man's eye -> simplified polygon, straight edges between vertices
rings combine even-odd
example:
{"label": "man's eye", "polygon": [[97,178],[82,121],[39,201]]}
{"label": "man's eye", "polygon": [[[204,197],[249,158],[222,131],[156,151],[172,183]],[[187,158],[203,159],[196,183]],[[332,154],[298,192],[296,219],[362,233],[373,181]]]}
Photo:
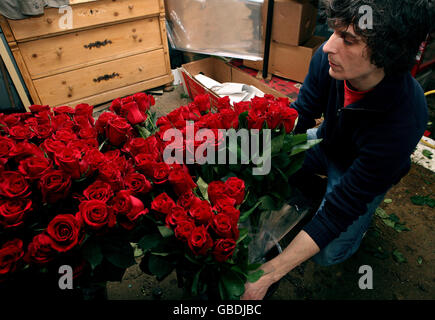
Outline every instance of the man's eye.
{"label": "man's eye", "polygon": [[347,45],[351,45],[354,43],[350,41],[349,41],[344,38],[343,39],[344,43]]}

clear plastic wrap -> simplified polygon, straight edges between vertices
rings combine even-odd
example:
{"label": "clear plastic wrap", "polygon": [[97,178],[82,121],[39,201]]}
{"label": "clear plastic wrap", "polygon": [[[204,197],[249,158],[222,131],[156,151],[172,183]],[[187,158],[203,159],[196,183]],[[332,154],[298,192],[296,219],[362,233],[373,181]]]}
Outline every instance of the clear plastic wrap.
{"label": "clear plastic wrap", "polygon": [[279,252],[275,252],[274,255],[281,253],[281,248],[279,243],[312,209],[312,205],[307,199],[300,195],[293,198],[279,210],[273,211],[270,210],[261,212],[259,219],[255,219],[255,224],[249,219],[240,226],[248,229],[251,240],[249,244],[249,263],[263,263],[271,258],[270,255],[271,251],[276,250],[273,248],[279,248]]}
{"label": "clear plastic wrap", "polygon": [[168,38],[172,47],[177,50],[218,56],[254,60],[259,60],[263,59],[264,43],[261,32],[262,17],[261,13],[263,0],[165,0],[167,27]]}

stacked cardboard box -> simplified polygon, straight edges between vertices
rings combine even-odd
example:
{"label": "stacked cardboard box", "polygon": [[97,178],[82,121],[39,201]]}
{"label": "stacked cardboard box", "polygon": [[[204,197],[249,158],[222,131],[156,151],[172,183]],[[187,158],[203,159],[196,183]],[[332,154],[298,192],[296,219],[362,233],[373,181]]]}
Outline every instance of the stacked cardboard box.
{"label": "stacked cardboard box", "polygon": [[[308,72],[310,60],[315,52],[326,39],[322,37],[314,36],[314,30],[316,25],[317,15],[317,7],[312,0],[275,0],[272,28],[272,33],[269,60],[268,73],[296,81],[303,82]],[[244,65],[261,71],[263,67],[263,61],[256,61],[244,60]],[[265,30],[268,2],[269,1],[265,0],[263,7],[263,34],[265,34]]]}

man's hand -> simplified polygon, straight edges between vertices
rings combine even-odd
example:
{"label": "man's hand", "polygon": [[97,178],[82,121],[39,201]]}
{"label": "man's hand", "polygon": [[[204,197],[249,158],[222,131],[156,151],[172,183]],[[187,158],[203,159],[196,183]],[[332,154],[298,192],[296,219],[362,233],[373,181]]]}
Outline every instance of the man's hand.
{"label": "man's hand", "polygon": [[301,263],[312,257],[312,256],[320,251],[319,247],[305,231],[300,231],[298,234],[283,252],[271,260],[262,265],[261,268],[264,272],[263,276],[257,281],[253,283],[245,283],[245,293],[241,296],[241,300],[262,300],[266,294],[269,287],[276,282]]}
{"label": "man's hand", "polygon": [[245,285],[245,291],[243,295],[241,296],[241,300],[262,300],[266,294],[269,288],[273,283],[274,282],[271,282],[269,274],[264,274],[260,279],[253,283],[247,282]]}

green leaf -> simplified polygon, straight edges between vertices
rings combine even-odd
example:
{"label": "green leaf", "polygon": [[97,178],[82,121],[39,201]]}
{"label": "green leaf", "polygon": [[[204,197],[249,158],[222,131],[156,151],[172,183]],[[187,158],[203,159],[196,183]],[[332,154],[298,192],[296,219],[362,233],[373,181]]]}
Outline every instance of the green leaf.
{"label": "green leaf", "polygon": [[244,292],[245,283],[244,282],[237,272],[230,270],[227,271],[222,273],[220,280],[220,282],[222,282],[223,287],[229,299],[236,299],[240,297]]}
{"label": "green leaf", "polygon": [[277,210],[277,201],[270,196],[268,195],[267,195],[260,198],[261,203],[260,208],[264,210]]}
{"label": "green leaf", "polygon": [[249,217],[261,203],[261,200],[260,200],[250,209],[242,213],[241,214],[239,220],[241,222],[242,222],[246,221]]}
{"label": "green leaf", "polygon": [[297,145],[292,148],[291,151],[290,156],[293,156],[297,154],[308,150],[322,141],[322,139],[316,139],[312,140],[308,140],[306,143]]}
{"label": "green leaf", "polygon": [[423,263],[423,259],[420,255],[417,259],[418,264],[421,265]]}
{"label": "green leaf", "polygon": [[395,226],[395,222],[389,219],[383,219],[383,222],[388,226],[392,228],[396,227]]}
{"label": "green leaf", "polygon": [[105,239],[101,246],[104,257],[111,263],[115,266],[122,269],[123,268],[125,269],[135,264],[136,262],[134,258],[134,250],[129,242],[122,242],[118,237],[113,239]]}
{"label": "green leaf", "polygon": [[83,255],[86,260],[90,263],[92,269],[93,269],[100,264],[103,260],[103,253],[102,253],[100,245],[94,240],[95,241],[87,241],[83,248]]}
{"label": "green leaf", "polygon": [[432,159],[432,157],[433,153],[430,151],[426,149],[425,148],[422,152],[422,154],[426,157],[430,159]]}
{"label": "green leaf", "polygon": [[428,198],[424,196],[420,196],[416,195],[418,196],[413,196],[410,198],[411,202],[415,205],[419,205],[421,206],[425,204],[426,202],[426,198]]}
{"label": "green leaf", "polygon": [[280,152],[283,146],[284,142],[284,135],[280,134],[280,135],[272,139],[271,144],[271,153],[272,155],[277,154]]}
{"label": "green leaf", "polygon": [[384,209],[378,207],[375,212],[375,215],[383,219],[388,219],[389,217],[387,213],[386,213]]}
{"label": "green leaf", "polygon": [[287,153],[291,151],[293,147],[299,144],[305,143],[307,140],[307,134],[300,134],[296,135],[286,135],[284,140],[283,151],[285,151]]}
{"label": "green leaf", "polygon": [[193,296],[197,296],[198,294],[198,289],[200,273],[201,273],[204,267],[202,267],[195,275],[193,279],[192,286],[192,294]]}
{"label": "green leaf", "polygon": [[255,263],[248,265],[248,271],[252,271],[257,269],[261,267],[262,264],[260,263]]}
{"label": "green leaf", "polygon": [[252,273],[248,274],[247,278],[247,282],[248,281],[252,283],[257,281],[263,276],[264,272],[265,271],[260,269]]}
{"label": "green leaf", "polygon": [[392,203],[392,199],[384,199],[384,203],[388,204]]}
{"label": "green leaf", "polygon": [[393,213],[389,215],[389,219],[394,222],[397,223],[401,222],[400,221],[400,218],[396,215]]}
{"label": "green leaf", "polygon": [[246,111],[242,113],[239,116],[239,129],[246,128],[246,129],[248,128],[247,121],[248,111]]}
{"label": "green leaf", "polygon": [[146,234],[139,240],[138,245],[142,250],[146,251],[155,247],[159,244],[162,238],[160,234]]}
{"label": "green leaf", "polygon": [[248,229],[247,229],[244,228],[239,230],[239,238],[238,238],[236,243],[238,244],[239,243],[245,239],[248,235],[249,233]]}
{"label": "green leaf", "polygon": [[174,267],[168,260],[159,256],[152,254],[149,259],[148,263],[149,271],[156,276],[159,281],[161,281],[173,271]]}
{"label": "green leaf", "polygon": [[196,183],[202,195],[205,200],[208,200],[208,191],[207,193],[208,188],[208,184],[201,178],[203,177],[199,177]]}
{"label": "green leaf", "polygon": [[408,261],[406,259],[401,252],[396,249],[397,250],[394,250],[392,254],[393,254],[393,257],[395,261],[399,263],[404,263]]}
{"label": "green leaf", "polygon": [[169,228],[166,226],[158,226],[158,229],[163,238],[167,238],[173,236],[174,234],[173,230]]}

